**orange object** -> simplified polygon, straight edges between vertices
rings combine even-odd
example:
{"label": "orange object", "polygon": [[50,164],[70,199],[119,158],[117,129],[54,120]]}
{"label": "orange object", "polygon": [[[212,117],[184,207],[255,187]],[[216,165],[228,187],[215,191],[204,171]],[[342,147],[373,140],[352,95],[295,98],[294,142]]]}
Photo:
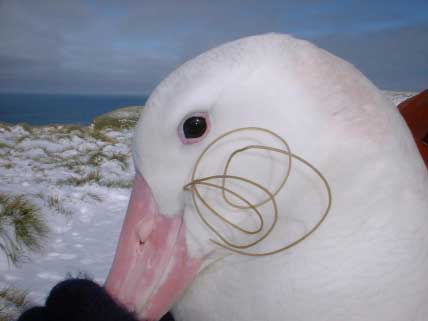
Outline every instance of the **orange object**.
{"label": "orange object", "polygon": [[402,102],[398,106],[399,110],[407,123],[413,135],[416,142],[418,148],[428,169],[428,89]]}

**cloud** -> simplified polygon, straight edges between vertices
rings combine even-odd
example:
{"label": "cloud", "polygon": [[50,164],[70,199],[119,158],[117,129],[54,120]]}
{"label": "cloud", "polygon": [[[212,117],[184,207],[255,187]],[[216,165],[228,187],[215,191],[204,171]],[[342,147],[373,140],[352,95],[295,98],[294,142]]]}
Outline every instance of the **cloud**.
{"label": "cloud", "polygon": [[315,43],[320,46],[351,62],[379,87],[394,90],[401,90],[420,91],[428,88],[428,47],[427,42],[423,40],[428,38],[428,22],[416,26],[401,28],[397,30],[386,30],[361,34],[346,35],[331,35],[314,39]]}
{"label": "cloud", "polygon": [[311,40],[354,63],[384,88],[394,88],[401,86],[406,89],[427,87],[428,79],[420,70],[428,68],[428,62],[423,57],[428,46],[421,41],[428,38],[428,32],[424,23],[428,17],[428,2],[421,0],[412,2],[385,0],[374,1],[338,0],[317,1],[313,0],[283,0],[257,1],[222,0],[216,1],[187,0],[157,1],[153,0],[117,1],[54,0],[28,1],[1,0],[0,8],[0,91],[54,92],[149,93],[159,81],[180,64],[198,54],[221,43],[249,35],[273,31],[288,33]]}

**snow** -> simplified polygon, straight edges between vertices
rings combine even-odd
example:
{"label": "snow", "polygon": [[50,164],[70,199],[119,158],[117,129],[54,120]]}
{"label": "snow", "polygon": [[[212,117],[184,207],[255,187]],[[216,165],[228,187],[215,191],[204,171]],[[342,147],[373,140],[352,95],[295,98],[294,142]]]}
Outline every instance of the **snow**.
{"label": "snow", "polygon": [[417,93],[413,92],[397,91],[384,91],[383,93],[390,99],[391,99],[394,104],[397,105],[401,103],[403,101],[415,95]]}
{"label": "snow", "polygon": [[[96,139],[90,134],[94,131],[89,127],[80,132],[68,132],[58,126],[33,127],[30,132],[20,125],[0,127],[0,142],[10,146],[0,148],[0,192],[14,195],[23,194],[26,198],[39,207],[50,227],[49,236],[41,253],[29,253],[28,258],[17,267],[9,265],[5,257],[0,253],[0,287],[7,286],[28,290],[30,299],[35,303],[41,303],[53,285],[70,274],[76,275],[81,272],[91,275],[98,283],[103,283],[105,279],[112,261],[118,236],[127,205],[134,172],[130,155],[131,130],[123,130],[119,132],[103,131],[106,136],[115,137],[113,142]],[[99,176],[87,182],[66,181],[71,178],[82,179],[95,170],[99,172]],[[98,160],[91,159],[92,155],[98,156]]]}
{"label": "snow", "polygon": [[[130,192],[130,187],[134,173],[130,150],[132,134],[132,129],[113,130],[102,130],[103,139],[93,134],[95,130],[93,126],[85,127],[80,130],[71,130],[66,126],[49,126],[26,128],[20,125],[0,125],[0,193],[21,194],[39,207],[50,227],[49,236],[41,253],[28,253],[28,259],[17,267],[9,265],[5,257],[0,254],[0,286],[11,286],[29,291],[29,297],[35,303],[42,303],[54,284],[71,274],[76,275],[83,272],[91,276],[99,283],[103,283],[111,265],[119,233],[126,210]],[[384,92],[396,104],[415,94],[406,92]]]}

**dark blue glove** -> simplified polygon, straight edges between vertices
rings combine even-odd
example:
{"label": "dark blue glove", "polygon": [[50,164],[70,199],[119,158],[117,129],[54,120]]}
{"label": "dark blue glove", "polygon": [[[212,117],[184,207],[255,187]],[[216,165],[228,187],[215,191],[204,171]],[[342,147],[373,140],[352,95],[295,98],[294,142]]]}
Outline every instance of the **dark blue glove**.
{"label": "dark blue glove", "polygon": [[[133,315],[113,300],[102,287],[92,281],[85,279],[68,279],[57,284],[51,291],[47,299],[44,307],[33,307],[23,313],[17,321],[138,321],[134,315]],[[161,321],[174,321],[171,315],[167,314]]]}

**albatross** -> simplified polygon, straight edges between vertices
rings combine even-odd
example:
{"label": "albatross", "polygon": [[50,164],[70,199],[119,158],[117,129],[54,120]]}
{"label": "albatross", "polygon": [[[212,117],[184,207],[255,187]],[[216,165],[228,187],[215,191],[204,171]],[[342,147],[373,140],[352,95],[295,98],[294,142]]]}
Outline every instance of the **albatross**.
{"label": "albatross", "polygon": [[280,34],[265,34],[239,39],[208,51],[185,63],[160,83],[150,96],[136,128],[133,143],[133,156],[136,174],[128,209],[119,239],[116,253],[105,287],[113,297],[141,320],[157,321],[170,309],[177,321],[269,321],[288,320],[317,321],[424,321],[428,315],[428,174],[408,128],[395,107],[373,84],[352,65],[306,41]]}

